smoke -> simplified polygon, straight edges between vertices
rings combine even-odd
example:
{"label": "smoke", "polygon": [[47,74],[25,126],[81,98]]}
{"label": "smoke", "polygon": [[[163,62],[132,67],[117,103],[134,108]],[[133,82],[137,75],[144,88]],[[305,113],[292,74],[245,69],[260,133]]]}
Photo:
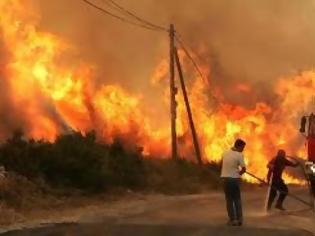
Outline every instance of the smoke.
{"label": "smoke", "polygon": [[[274,98],[273,92],[270,88],[280,76],[296,73],[298,71],[311,68],[314,64],[315,52],[315,30],[312,24],[315,19],[313,1],[309,0],[304,1],[284,0],[275,1],[271,0],[260,1],[244,0],[217,0],[209,1],[201,0],[191,1],[187,0],[177,1],[159,0],[117,1],[140,16],[158,24],[165,26],[172,22],[188,44],[198,51],[202,59],[199,63],[206,65],[211,69],[211,78],[213,86],[219,87],[228,101],[245,105],[252,106],[259,101],[273,102]],[[100,13],[79,0],[64,0],[46,1],[36,0],[42,14],[41,28],[51,31],[76,44],[78,48],[80,56],[97,66],[98,83],[118,83],[138,93],[151,95],[146,97],[148,101],[160,106],[153,97],[160,96],[160,91],[153,89],[148,79],[153,69],[161,58],[168,58],[168,38],[167,34],[152,32],[125,24]],[[95,2],[106,7],[103,0],[95,0]],[[245,90],[242,84],[248,84]]]}
{"label": "smoke", "polygon": [[[19,128],[25,130],[30,137],[52,140],[61,132],[70,128],[84,132],[95,128],[109,143],[115,136],[144,147],[143,152],[149,154],[156,153],[166,155],[169,151],[169,126],[168,71],[169,41],[167,32],[154,32],[126,24],[103,14],[80,0],[52,1],[30,0],[38,10],[38,15],[21,0],[6,0],[0,6],[5,14],[0,22],[5,36],[0,38],[0,63],[4,65],[0,71],[2,99],[0,103],[1,115],[0,133],[5,137],[9,131]],[[314,90],[315,72],[305,72],[296,77],[297,72],[312,68],[315,51],[312,46],[315,41],[314,29],[312,28],[314,4],[310,1],[297,2],[292,0],[266,1],[241,0],[183,1],[149,0],[136,2],[117,0],[123,5],[145,19],[166,27],[171,23],[175,24],[177,31],[193,51],[194,56],[205,74],[209,73],[210,86],[225,101],[219,109],[215,110],[207,87],[187,65],[188,59],[183,57],[183,65],[197,130],[204,155],[210,160],[219,160],[222,152],[239,134],[253,143],[248,149],[255,159],[248,164],[255,170],[264,164],[278,146],[294,147],[288,151],[296,153],[302,147],[301,138],[297,137],[296,122],[309,102]],[[178,139],[180,148],[185,155],[193,156],[189,128],[186,122],[186,114],[181,95],[177,97],[178,103]],[[106,0],[93,0],[106,8]],[[154,78],[153,74],[161,75],[164,79]]]}
{"label": "smoke", "polygon": [[[128,1],[116,0],[123,5],[145,19],[168,28],[169,23],[174,23],[177,30],[182,36],[186,43],[198,53],[198,62],[202,67],[210,70],[211,85],[216,89],[221,90],[223,96],[228,102],[252,108],[259,102],[266,102],[273,105],[276,100],[277,96],[273,90],[273,85],[279,77],[312,67],[315,54],[313,47],[315,40],[315,31],[312,25],[314,18],[314,2],[309,0],[299,2],[292,0],[280,0],[275,2],[271,0],[260,1],[244,0],[214,0],[210,1],[198,0],[192,2],[188,0],[177,1],[157,0]],[[143,110],[150,114],[156,121],[157,125],[168,122],[168,102],[162,99],[167,85],[167,81],[160,87],[152,86],[150,78],[155,68],[162,59],[168,59],[168,34],[161,32],[153,32],[126,24],[103,14],[87,5],[82,0],[52,1],[32,0],[40,15],[39,30],[59,36],[76,50],[72,50],[72,55],[63,55],[59,63],[79,64],[81,60],[87,62],[94,66],[95,73],[94,80],[96,88],[104,84],[118,84],[132,92],[142,95]],[[7,96],[10,90],[5,80],[1,80],[1,89],[3,98],[1,102],[3,117],[7,117],[4,128],[24,125],[22,121],[15,117],[21,117],[14,108]],[[44,106],[51,118],[58,116],[57,112],[45,103]],[[98,4],[106,7],[105,0],[93,0]],[[5,60],[5,53],[1,53],[1,61]],[[65,126],[64,121],[58,119],[61,126]],[[192,78],[192,74],[188,74],[187,79]],[[0,45],[1,52],[5,49]],[[7,108],[11,108],[9,113]]]}

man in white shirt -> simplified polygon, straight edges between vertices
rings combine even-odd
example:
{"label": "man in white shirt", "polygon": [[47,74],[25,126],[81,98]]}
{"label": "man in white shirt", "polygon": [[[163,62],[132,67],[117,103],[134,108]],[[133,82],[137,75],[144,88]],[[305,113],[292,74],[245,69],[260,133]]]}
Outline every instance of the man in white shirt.
{"label": "man in white shirt", "polygon": [[222,154],[222,164],[221,177],[223,180],[227,209],[229,220],[228,225],[241,226],[243,221],[242,210],[241,198],[240,187],[240,181],[241,177],[246,171],[246,169],[243,155],[242,153],[246,145],[244,141],[240,139],[237,139],[234,144],[234,147]]}

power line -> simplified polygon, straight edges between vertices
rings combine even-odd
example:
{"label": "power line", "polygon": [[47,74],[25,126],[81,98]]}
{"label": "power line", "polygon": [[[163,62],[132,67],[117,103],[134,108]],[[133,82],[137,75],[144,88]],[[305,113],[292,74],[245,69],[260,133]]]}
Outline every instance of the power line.
{"label": "power line", "polygon": [[124,13],[119,9],[109,2],[105,0],[101,1],[105,4],[111,9],[119,13],[119,14],[123,13],[126,17],[126,13]]}
{"label": "power line", "polygon": [[103,1],[108,2],[115,6],[117,10],[118,9],[120,10],[124,13],[145,24],[151,27],[153,27],[160,30],[164,31],[168,31],[169,30],[164,27],[160,26],[150,22],[149,21],[142,18],[138,16],[132,12],[128,10],[121,5],[116,2],[113,0],[105,0]]}
{"label": "power line", "polygon": [[195,61],[186,47],[184,43],[179,37],[177,34],[175,37],[177,41],[180,45],[189,59],[191,60],[196,70],[204,82],[207,82],[203,74]]}
{"label": "power line", "polygon": [[115,14],[95,4],[88,0],[81,0],[84,2],[94,8],[98,10],[103,13],[108,15],[123,22],[136,26],[144,28],[148,30],[157,31],[157,29],[153,27],[139,23],[131,21],[125,18]]}
{"label": "power line", "polygon": [[[116,6],[111,2],[107,0],[102,0],[102,4],[103,2],[107,7],[116,12],[119,14],[122,14],[125,18],[130,20],[135,21],[135,19],[136,18],[132,17],[124,11],[118,7]],[[136,19],[136,22],[138,22],[140,21]]]}
{"label": "power line", "polygon": [[[205,77],[201,71],[201,70],[198,65],[194,59],[191,55],[188,49],[186,48],[185,44],[181,38],[180,38],[177,33],[175,36],[176,40],[180,45],[183,50],[188,58],[189,58],[193,65],[195,69],[203,81],[207,84],[209,84],[208,83]],[[220,105],[220,102],[218,98],[214,95],[212,90],[209,87],[211,97]]]}
{"label": "power line", "polygon": [[[126,9],[122,6],[113,0],[102,0],[106,5],[113,10],[118,12],[118,14],[118,15],[92,2],[88,0],[82,0],[87,4],[95,8],[103,13],[108,15],[121,21],[144,28],[155,31],[169,32],[171,37],[171,47],[170,54],[171,58],[170,65],[170,71],[171,77],[170,81],[171,97],[171,117],[172,123],[171,127],[172,135],[172,149],[173,157],[176,158],[177,156],[176,118],[176,105],[175,92],[174,62],[175,56],[177,61],[178,71],[180,78],[181,82],[188,114],[190,126],[191,126],[194,144],[196,150],[196,154],[199,164],[202,164],[200,149],[195,128],[193,121],[192,114],[186,90],[177,50],[174,41],[180,42],[179,43],[189,59],[190,59],[205,84],[209,85],[208,84],[199,67],[190,53],[186,48],[182,40],[176,35],[173,24],[172,23],[169,30],[161,26],[152,23],[138,16],[132,12]],[[210,90],[210,94],[217,103],[220,107],[220,103],[214,95],[210,87],[208,86]],[[130,17],[131,18],[138,22],[131,21]],[[119,15],[119,14],[123,14],[125,17]]]}
{"label": "power line", "polygon": [[[121,5],[117,3],[113,0],[102,0],[110,7],[115,10],[118,10],[119,12],[129,16],[138,21],[138,22],[131,21],[130,19],[127,19],[121,16],[111,12],[103,7],[99,6],[88,0],[81,0],[84,2],[94,8],[102,12],[103,13],[108,15],[123,22],[130,24],[147,29],[148,30],[169,32],[169,30],[161,26],[159,26],[139,17],[135,14],[121,6]],[[177,42],[178,42],[188,58],[190,59],[194,67],[199,75],[203,81],[207,84],[207,80],[205,78],[198,65],[194,59],[191,55],[189,51],[186,47],[185,44],[181,38],[176,33],[175,38]],[[213,93],[213,92],[210,87],[210,94],[215,101],[220,105],[220,101],[218,99]]]}

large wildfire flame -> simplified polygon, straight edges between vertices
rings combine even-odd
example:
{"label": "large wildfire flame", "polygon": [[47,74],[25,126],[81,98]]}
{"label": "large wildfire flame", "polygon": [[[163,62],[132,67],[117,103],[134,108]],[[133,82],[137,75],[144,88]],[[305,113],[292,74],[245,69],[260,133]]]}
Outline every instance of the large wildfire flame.
{"label": "large wildfire flame", "polygon": [[[150,117],[142,112],[142,96],[133,95],[116,85],[104,85],[95,89],[93,81],[93,67],[68,57],[74,49],[70,45],[59,38],[49,33],[39,31],[37,25],[39,17],[32,5],[25,5],[25,1],[19,0],[0,0],[1,13],[0,17],[1,41],[6,55],[5,62],[1,67],[0,73],[8,88],[11,108],[19,114],[20,127],[14,128],[23,128],[29,138],[42,139],[53,141],[58,134],[73,130],[85,133],[91,130],[95,130],[100,140],[109,143],[118,136],[130,147],[142,146],[144,155],[169,157],[170,149],[170,132],[168,124],[162,124],[157,128],[153,128]],[[214,92],[220,101],[219,106],[209,94],[209,81],[204,81],[201,77],[192,78],[188,85],[189,95],[203,156],[206,161],[219,161],[223,151],[229,148],[237,136],[245,139],[248,143],[245,154],[249,170],[261,177],[265,176],[267,171],[266,166],[269,159],[273,157],[277,149],[285,148],[288,153],[304,156],[304,139],[298,133],[299,118],[307,109],[312,102],[315,85],[315,72],[309,71],[294,77],[280,79],[273,88],[275,95],[273,104],[259,103],[252,109],[247,108],[226,102],[219,89]],[[179,145],[181,155],[191,159],[194,155],[193,147],[182,96],[178,96],[179,103],[177,124]],[[152,78],[155,84],[168,77],[168,65],[165,60],[154,71]],[[245,84],[239,84],[234,87],[236,91],[248,93],[249,99],[254,89]],[[292,183],[301,183],[298,179],[286,175],[286,179]],[[9,134],[1,130],[0,139],[5,139]],[[185,56],[181,54],[181,59],[188,72]],[[209,69],[204,67],[203,73],[209,76]]]}

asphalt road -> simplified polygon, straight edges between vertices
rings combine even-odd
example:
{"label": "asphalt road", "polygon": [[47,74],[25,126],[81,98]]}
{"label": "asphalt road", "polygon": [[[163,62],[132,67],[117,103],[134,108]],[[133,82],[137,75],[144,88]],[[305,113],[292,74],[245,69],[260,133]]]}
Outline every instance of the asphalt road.
{"label": "asphalt road", "polygon": [[[243,227],[233,227],[224,225],[227,220],[226,215],[224,197],[221,192],[198,195],[171,196],[156,195],[144,196],[136,200],[136,199],[119,201],[106,210],[101,210],[92,214],[84,215],[77,221],[72,223],[62,224],[43,225],[39,228],[35,229],[22,229],[1,234],[1,236],[93,236],[111,235],[115,236],[134,235],[140,236],[144,235],[153,236],[181,235],[186,236],[199,236],[214,235],[221,236],[231,235],[236,236],[240,235],[257,236],[280,236],[284,235],[293,236],[313,235],[315,232],[315,214],[304,205],[292,199],[287,199],[286,206],[288,210],[285,214],[275,210],[271,214],[266,214],[263,209],[265,194],[265,189],[256,189],[249,191],[243,192],[244,217],[245,222]],[[307,192],[303,189],[295,189],[290,191],[307,200],[308,198]]]}

